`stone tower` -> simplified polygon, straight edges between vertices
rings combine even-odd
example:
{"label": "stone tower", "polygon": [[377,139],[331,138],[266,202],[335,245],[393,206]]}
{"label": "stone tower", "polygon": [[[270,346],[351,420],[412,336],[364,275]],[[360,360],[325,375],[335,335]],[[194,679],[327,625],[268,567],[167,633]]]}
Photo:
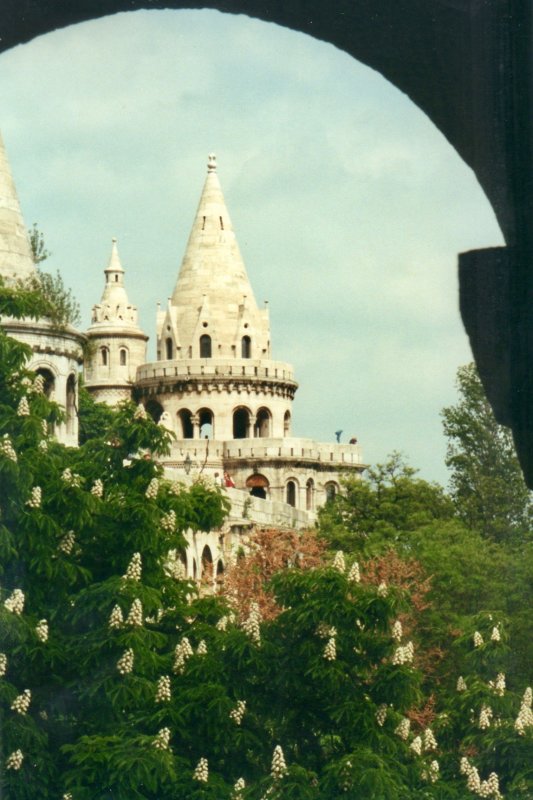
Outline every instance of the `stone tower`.
{"label": "stone tower", "polygon": [[[7,333],[32,348],[33,353],[27,364],[28,368],[43,376],[47,394],[61,406],[65,413],[65,421],[55,426],[54,432],[57,439],[67,445],[76,446],[78,442],[78,372],[82,359],[83,335],[69,325],[57,326],[47,319],[13,319],[3,317],[0,323]],[[32,255],[29,239],[22,215],[3,140],[0,135],[0,275],[6,283],[12,285],[19,281],[38,277]]]}
{"label": "stone tower", "polygon": [[97,401],[113,405],[125,399],[130,399],[137,369],[146,359],[146,343],[148,338],[138,325],[137,308],[130,303],[124,285],[124,271],[119,257],[116,239],[113,239],[110,260],[105,271],[105,285],[100,303],[93,307],[91,324],[86,334],[90,344],[90,354],[85,363],[84,374],[85,386]]}
{"label": "stone tower", "polygon": [[292,404],[297,385],[291,364],[272,360],[268,308],[258,309],[217,176],[215,156],[209,156],[207,175],[175,287],[166,308],[157,311],[157,361],[138,367],[135,391],[154,418],[174,432],[176,438],[166,465],[169,469],[213,475],[225,471],[231,472],[235,485],[260,504],[259,514],[266,513],[265,520],[282,519],[282,507],[292,506],[290,524],[304,525],[312,521],[317,507],[340,488],[340,475],[347,470],[360,475],[364,469],[358,445],[320,444],[312,440],[291,436]]}

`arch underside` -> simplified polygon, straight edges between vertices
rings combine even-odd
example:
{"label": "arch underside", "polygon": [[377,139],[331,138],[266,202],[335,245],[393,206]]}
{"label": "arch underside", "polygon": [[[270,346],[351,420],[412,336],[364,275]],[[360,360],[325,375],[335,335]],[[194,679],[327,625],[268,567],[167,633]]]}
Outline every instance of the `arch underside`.
{"label": "arch underside", "polygon": [[518,451],[529,484],[533,486],[533,369],[533,322],[530,309],[533,297],[533,226],[529,226],[533,210],[533,160],[531,107],[533,99],[533,80],[530,53],[533,30],[531,5],[515,0],[344,0],[331,5],[319,0],[309,0],[304,4],[288,0],[234,0],[199,2],[132,0],[93,0],[83,5],[66,0],[52,0],[38,4],[31,0],[6,0],[0,15],[2,26],[1,51],[55,29],[110,14],[141,9],[191,9],[210,8],[234,14],[244,14],[306,33],[336,46],[377,71],[407,95],[427,115],[475,173],[496,214],[509,247],[477,251],[460,256],[460,297],[461,313],[487,394],[499,421],[512,426]]}

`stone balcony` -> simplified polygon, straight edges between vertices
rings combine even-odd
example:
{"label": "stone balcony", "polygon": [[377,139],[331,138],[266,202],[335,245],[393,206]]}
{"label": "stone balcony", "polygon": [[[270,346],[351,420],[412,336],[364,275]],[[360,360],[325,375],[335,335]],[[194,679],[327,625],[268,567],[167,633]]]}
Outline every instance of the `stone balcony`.
{"label": "stone balcony", "polygon": [[291,365],[285,362],[273,361],[262,359],[248,359],[211,358],[207,359],[187,359],[151,362],[138,367],[136,383],[142,385],[147,385],[174,380],[199,380],[211,379],[215,381],[219,379],[240,381],[244,378],[248,380],[269,381],[282,381],[295,383],[293,369]]}

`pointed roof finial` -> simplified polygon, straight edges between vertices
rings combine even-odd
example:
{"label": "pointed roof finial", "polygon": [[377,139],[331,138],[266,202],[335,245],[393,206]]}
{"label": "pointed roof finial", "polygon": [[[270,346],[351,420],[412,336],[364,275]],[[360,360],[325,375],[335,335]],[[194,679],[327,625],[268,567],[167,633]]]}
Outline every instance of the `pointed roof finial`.
{"label": "pointed roof finial", "polygon": [[106,271],[124,272],[120,259],[118,252],[117,242],[117,238],[113,236],[112,241],[112,249],[107,269]]}
{"label": "pointed roof finial", "polygon": [[216,154],[212,153],[208,155],[208,173],[216,172],[217,165],[216,160]]}

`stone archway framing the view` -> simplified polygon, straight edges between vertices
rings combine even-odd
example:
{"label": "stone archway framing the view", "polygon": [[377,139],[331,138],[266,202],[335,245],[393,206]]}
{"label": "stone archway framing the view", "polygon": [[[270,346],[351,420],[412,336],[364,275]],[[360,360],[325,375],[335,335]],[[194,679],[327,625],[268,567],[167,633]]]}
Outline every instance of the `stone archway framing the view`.
{"label": "stone archway framing the view", "polygon": [[38,5],[31,0],[8,0],[0,14],[2,28],[1,51],[58,28],[123,11],[160,8],[176,9],[209,8],[236,14],[240,13],[296,30],[333,44],[380,73],[404,93],[430,118],[476,175],[495,212],[508,246],[468,252],[460,256],[460,309],[485,389],[499,421],[512,427],[518,452],[528,482],[533,485],[533,334],[530,310],[533,293],[533,230],[529,224],[533,210],[533,121],[529,113],[533,98],[533,71],[530,55],[533,27],[531,4],[510,0],[353,0],[330,5],[318,0],[303,4],[288,0],[230,0],[193,3],[176,0],[94,0],[81,6],[68,0],[52,0]]}

